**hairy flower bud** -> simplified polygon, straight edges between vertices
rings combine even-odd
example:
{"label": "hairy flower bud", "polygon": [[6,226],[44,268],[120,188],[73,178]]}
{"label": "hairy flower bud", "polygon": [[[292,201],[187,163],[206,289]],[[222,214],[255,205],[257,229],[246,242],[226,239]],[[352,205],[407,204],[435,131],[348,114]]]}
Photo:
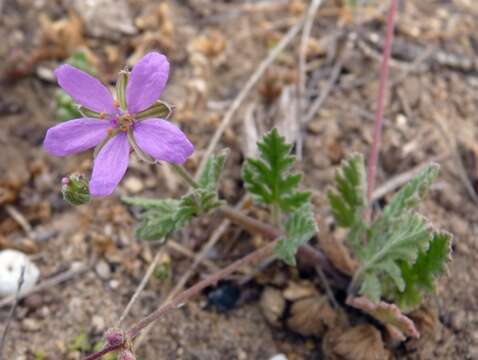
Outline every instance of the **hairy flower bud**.
{"label": "hairy flower bud", "polygon": [[123,331],[121,329],[117,328],[111,328],[106,331],[106,332],[104,336],[106,341],[110,346],[114,346],[123,344],[125,341],[125,335]]}
{"label": "hairy flower bud", "polygon": [[120,352],[118,356],[118,360],[136,360],[136,358],[134,354],[130,351],[128,350],[124,350]]}
{"label": "hairy flower bud", "polygon": [[84,175],[80,174],[73,174],[69,176],[62,179],[62,185],[61,190],[64,200],[73,205],[80,205],[88,203],[90,199],[89,186],[88,181]]}

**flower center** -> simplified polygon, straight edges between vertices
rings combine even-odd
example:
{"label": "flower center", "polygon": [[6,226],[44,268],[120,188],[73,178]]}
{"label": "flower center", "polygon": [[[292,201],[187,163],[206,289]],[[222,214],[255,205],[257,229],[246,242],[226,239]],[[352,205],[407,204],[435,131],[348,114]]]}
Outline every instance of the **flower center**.
{"label": "flower center", "polygon": [[122,131],[128,131],[129,128],[134,124],[135,120],[134,116],[127,112],[122,114],[118,117],[118,128]]}

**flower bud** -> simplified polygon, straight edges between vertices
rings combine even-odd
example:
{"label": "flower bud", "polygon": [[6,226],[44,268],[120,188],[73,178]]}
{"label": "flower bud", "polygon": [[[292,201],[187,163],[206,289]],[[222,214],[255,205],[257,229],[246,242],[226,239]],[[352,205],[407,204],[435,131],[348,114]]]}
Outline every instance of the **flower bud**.
{"label": "flower bud", "polygon": [[136,358],[134,354],[131,351],[127,350],[123,350],[119,353],[118,358],[118,360],[136,360]]}
{"label": "flower bud", "polygon": [[125,336],[124,332],[120,329],[116,328],[111,328],[106,331],[106,332],[104,336],[106,341],[110,346],[114,346],[123,344],[125,341]]}
{"label": "flower bud", "polygon": [[73,205],[80,205],[88,203],[90,199],[89,186],[88,181],[84,175],[80,174],[73,174],[69,176],[62,179],[62,185],[61,190],[64,200]]}

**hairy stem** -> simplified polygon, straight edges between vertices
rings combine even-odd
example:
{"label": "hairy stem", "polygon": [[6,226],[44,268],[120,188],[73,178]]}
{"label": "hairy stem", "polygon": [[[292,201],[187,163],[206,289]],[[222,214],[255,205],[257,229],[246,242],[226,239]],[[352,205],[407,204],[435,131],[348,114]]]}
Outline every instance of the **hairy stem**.
{"label": "hairy stem", "polygon": [[[384,106],[387,89],[389,70],[389,63],[391,55],[392,45],[394,30],[395,19],[397,11],[397,4],[398,0],[391,0],[390,9],[387,18],[386,31],[386,35],[380,72],[379,88],[378,92],[373,139],[368,166],[367,180],[368,178],[367,194],[369,205],[372,201],[372,197],[376,179],[376,172],[378,159],[378,155],[381,138],[383,120]],[[370,218],[370,213],[367,217]]]}
{"label": "hairy stem", "polygon": [[192,176],[183,166],[171,163],[170,165],[190,186],[194,188],[198,188],[199,186]]}
{"label": "hairy stem", "polygon": [[243,266],[249,264],[258,262],[271,255],[274,247],[277,241],[273,241],[242,258],[234,262],[225,268],[207,277],[203,280],[174,297],[172,300],[161,306],[155,311],[134,325],[126,331],[127,339],[124,343],[113,346],[108,346],[100,351],[85,358],[85,360],[94,360],[100,358],[107,353],[121,349],[125,346],[126,342],[133,340],[138,336],[145,327],[156,321],[168,313],[179,308],[194,296],[198,295],[201,291],[210,286],[217,284],[218,281],[226,277]]}

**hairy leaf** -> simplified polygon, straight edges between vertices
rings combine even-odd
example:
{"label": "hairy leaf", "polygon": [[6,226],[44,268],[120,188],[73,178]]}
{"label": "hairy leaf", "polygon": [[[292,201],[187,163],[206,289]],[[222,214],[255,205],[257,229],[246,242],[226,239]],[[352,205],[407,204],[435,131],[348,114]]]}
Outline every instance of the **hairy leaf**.
{"label": "hairy leaf", "polygon": [[274,128],[269,132],[259,141],[258,146],[260,157],[259,159],[247,159],[243,169],[243,179],[246,188],[257,202],[267,205],[273,205],[278,207],[284,211],[288,212],[298,208],[309,201],[310,193],[298,191],[298,186],[301,180],[301,174],[291,173],[292,168],[295,158],[291,153],[292,145],[286,143],[285,138],[279,135],[278,131]]}
{"label": "hairy leaf", "polygon": [[312,209],[310,204],[306,204],[292,212],[285,224],[285,236],[279,240],[274,250],[276,255],[285,262],[290,265],[295,265],[295,255],[299,247],[307,242],[315,235],[318,230]]}
{"label": "hairy leaf", "polygon": [[415,264],[411,265],[402,261],[400,265],[405,284],[403,291],[396,292],[395,296],[400,307],[406,310],[410,310],[419,305],[421,301],[421,295],[423,290],[430,291],[434,291],[434,281],[436,277],[442,274],[445,270],[446,264],[450,258],[452,237],[449,233],[439,232],[434,234],[429,246],[428,250],[420,252]]}
{"label": "hairy leaf", "polygon": [[146,240],[159,240],[180,229],[188,223],[193,217],[201,215],[224,204],[219,200],[215,191],[200,188],[193,190],[178,200],[172,199],[158,199],[136,198],[127,197],[122,199],[125,203],[139,207],[145,210],[141,215],[141,220],[136,229],[136,236],[141,239]]}
{"label": "hairy leaf", "polygon": [[431,238],[425,220],[420,216],[413,212],[409,211],[402,215],[398,221],[394,223],[385,231],[377,231],[373,232],[364,251],[359,254],[361,265],[356,276],[358,278],[363,277],[364,281],[359,292],[368,297],[373,301],[378,302],[382,293],[382,288],[381,284],[383,278],[390,278],[400,292],[404,290],[405,284],[400,267],[401,263],[413,264],[417,259],[419,252],[427,249]]}
{"label": "hairy leaf", "polygon": [[216,190],[219,182],[224,165],[229,153],[229,149],[225,149],[220,152],[211,156],[208,160],[204,169],[200,175],[198,181],[199,187],[210,190]]}
{"label": "hairy leaf", "polygon": [[383,214],[383,218],[394,218],[401,215],[405,211],[411,209],[415,209],[418,204],[426,195],[431,185],[438,175],[440,169],[439,164],[431,163],[396,194],[385,208]]}
{"label": "hairy leaf", "polygon": [[189,220],[188,217],[180,214],[180,201],[172,199],[155,200],[141,199],[123,199],[127,203],[148,209],[142,214],[140,223],[136,226],[136,236],[141,239],[146,240],[165,240],[166,236],[178,229],[186,222]]}
{"label": "hairy leaf", "polygon": [[354,154],[342,162],[342,164],[336,175],[336,179],[337,189],[333,191],[329,191],[328,195],[332,210],[334,216],[338,225],[343,227],[350,228],[361,219],[361,212],[367,206],[366,195],[366,178],[364,160],[362,154]]}
{"label": "hairy leaf", "polygon": [[363,311],[367,313],[379,321],[387,327],[392,334],[397,334],[400,340],[404,341],[405,335],[411,337],[418,338],[420,335],[413,321],[402,313],[396,305],[381,301],[376,304],[371,302],[365,297],[359,297],[355,298],[347,298],[347,304]]}

